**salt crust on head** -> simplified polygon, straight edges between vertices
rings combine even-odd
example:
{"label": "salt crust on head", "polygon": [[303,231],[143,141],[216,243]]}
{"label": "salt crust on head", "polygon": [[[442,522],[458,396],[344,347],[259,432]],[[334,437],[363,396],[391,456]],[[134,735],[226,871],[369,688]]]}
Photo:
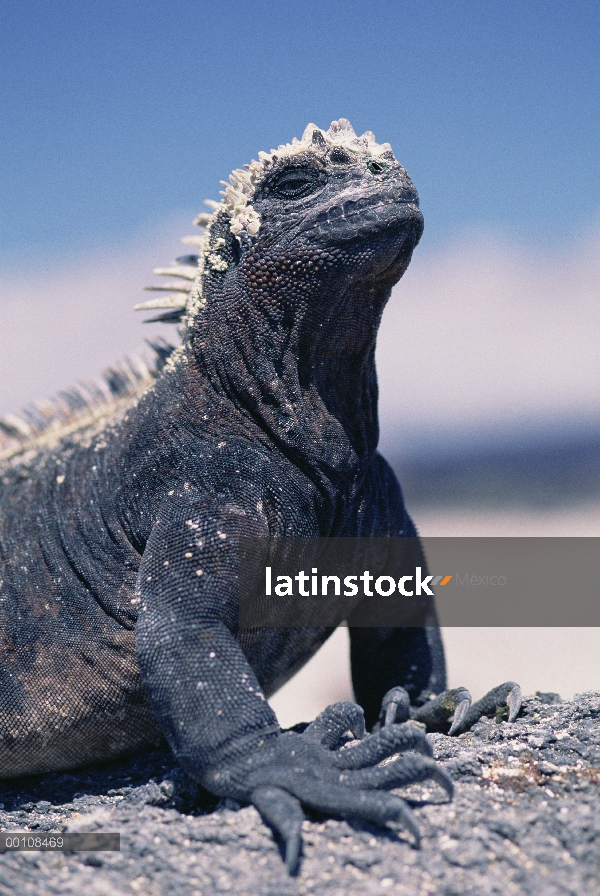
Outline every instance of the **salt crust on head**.
{"label": "salt crust on head", "polygon": [[314,152],[325,151],[334,146],[339,146],[353,153],[364,154],[375,157],[392,150],[390,144],[378,144],[373,133],[368,131],[361,136],[357,136],[348,120],[343,118],[331,123],[330,128],[325,132],[312,123],[307,124],[301,139],[294,138],[291,143],[281,145],[269,153],[259,152],[259,161],[253,160],[246,168],[233,170],[228,183],[223,182],[225,189],[221,194],[224,198],[222,205],[231,215],[231,231],[237,236],[244,231],[252,236],[258,232],[260,225],[260,218],[251,205],[257,183],[261,181],[270,166],[278,160],[300,154],[309,150]]}

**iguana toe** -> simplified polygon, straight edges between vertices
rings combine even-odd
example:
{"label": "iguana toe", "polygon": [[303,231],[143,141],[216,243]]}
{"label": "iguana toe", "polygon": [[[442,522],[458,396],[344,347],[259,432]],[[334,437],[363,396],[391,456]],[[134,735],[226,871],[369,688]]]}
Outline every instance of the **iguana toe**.
{"label": "iguana toe", "polygon": [[522,694],[520,686],[516,682],[509,681],[491,690],[482,698],[471,706],[463,717],[462,722],[459,726],[454,725],[449,733],[460,733],[468,729],[484,716],[496,716],[499,722],[507,713],[507,721],[512,722],[517,718],[522,704]]}
{"label": "iguana toe", "polygon": [[365,735],[365,722],[363,709],[357,704],[350,702],[340,702],[330,705],[312,722],[308,725],[304,732],[307,738],[314,740],[330,749],[334,749],[338,746],[343,735],[349,732],[358,740],[362,739]]}
{"label": "iguana toe", "polygon": [[282,788],[273,786],[259,786],[250,794],[250,801],[259,812],[263,820],[279,837],[284,847],[284,860],[289,873],[294,874],[297,869],[301,853],[302,842],[301,831],[304,815],[299,801]]}
{"label": "iguana toe", "polygon": [[429,731],[447,731],[449,722],[453,719],[450,729],[450,733],[454,733],[457,729],[457,724],[461,724],[471,705],[471,694],[464,688],[461,687],[449,690],[443,692],[419,707],[411,709],[411,718],[424,724]]}

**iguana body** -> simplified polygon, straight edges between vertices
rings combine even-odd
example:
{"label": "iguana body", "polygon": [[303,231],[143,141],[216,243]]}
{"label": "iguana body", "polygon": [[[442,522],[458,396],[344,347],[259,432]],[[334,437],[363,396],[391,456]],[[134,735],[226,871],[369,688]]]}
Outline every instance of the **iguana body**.
{"label": "iguana body", "polygon": [[[297,859],[302,803],[339,815],[412,824],[401,801],[380,789],[432,775],[449,787],[431,759],[410,755],[385,768],[364,768],[405,747],[431,754],[425,736],[387,716],[388,725],[352,750],[334,751],[343,732],[363,733],[358,706],[337,704],[304,733],[282,733],[266,698],[303,665],[330,634],[330,628],[241,631],[237,624],[236,544],[239,536],[415,536],[393,473],[378,453],[377,394],[374,360],[376,332],[389,292],[406,268],[423,229],[416,191],[388,145],[378,145],[370,132],[358,138],[343,119],[325,132],[310,124],[303,137],[235,173],[210,221],[196,280],[185,309],[183,341],[155,378],[142,371],[116,381],[117,399],[67,418],[60,427],[41,426],[37,442],[21,438],[18,420],[3,427],[13,440],[0,469],[0,622],[2,638],[0,693],[0,776],[7,777],[76,766],[151,744],[163,733],[184,769],[215,794],[253,802],[288,844],[288,865]],[[401,684],[413,700],[445,689],[443,652],[437,629],[353,629],[350,647],[356,696],[372,726],[385,693]]]}

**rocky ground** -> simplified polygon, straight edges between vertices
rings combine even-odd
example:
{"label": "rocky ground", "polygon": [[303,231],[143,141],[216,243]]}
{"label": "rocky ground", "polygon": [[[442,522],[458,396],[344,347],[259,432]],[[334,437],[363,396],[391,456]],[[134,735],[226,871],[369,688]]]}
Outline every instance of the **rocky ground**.
{"label": "rocky ground", "polygon": [[410,837],[361,824],[315,818],[304,823],[304,858],[297,878],[286,876],[277,845],[253,808],[235,809],[213,805],[189,783],[166,751],[159,750],[118,763],[81,772],[24,779],[1,790],[0,829],[4,831],[107,831],[121,833],[121,852],[25,852],[0,854],[0,894],[47,894],[208,896],[213,893],[260,894],[275,896],[310,893],[347,894],[507,894],[600,894],[600,693],[587,693],[561,703],[554,694],[525,699],[522,715],[512,724],[486,719],[458,738],[431,735],[437,757],[456,781],[456,798],[447,804],[435,784],[406,791],[424,836],[420,851],[411,847]]}

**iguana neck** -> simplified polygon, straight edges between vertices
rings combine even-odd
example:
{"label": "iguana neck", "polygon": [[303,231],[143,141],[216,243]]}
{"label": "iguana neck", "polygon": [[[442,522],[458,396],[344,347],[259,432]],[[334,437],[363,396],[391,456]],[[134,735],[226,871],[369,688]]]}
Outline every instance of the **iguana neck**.
{"label": "iguana neck", "polygon": [[359,478],[374,454],[378,442],[377,385],[374,359],[376,335],[382,311],[391,288],[369,284],[356,284],[336,298],[312,296],[293,309],[279,303],[264,302],[250,306],[244,297],[228,296],[226,312],[207,303],[202,322],[185,340],[184,349],[188,355],[188,375],[201,377],[211,392],[253,419],[296,463],[339,483],[340,478],[354,480]]}

